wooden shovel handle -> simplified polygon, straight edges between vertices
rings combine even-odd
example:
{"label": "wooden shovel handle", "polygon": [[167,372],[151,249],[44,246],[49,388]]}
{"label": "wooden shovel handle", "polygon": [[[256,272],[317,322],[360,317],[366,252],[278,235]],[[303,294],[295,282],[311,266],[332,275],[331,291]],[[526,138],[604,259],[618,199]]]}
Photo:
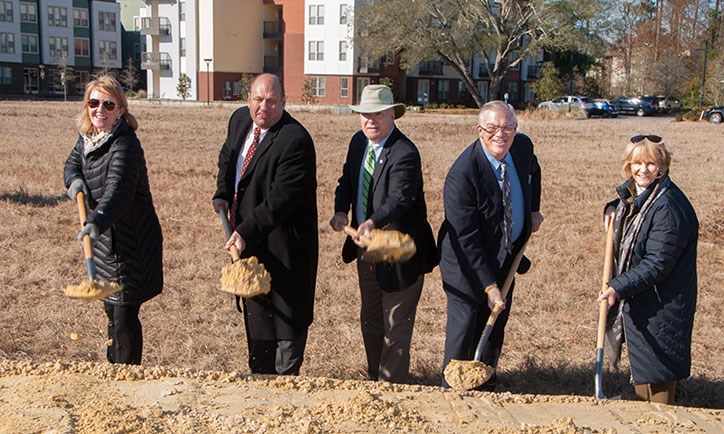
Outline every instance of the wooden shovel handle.
{"label": "wooden shovel handle", "polygon": [[[218,211],[221,217],[222,223],[226,236],[227,242],[232,234],[232,230],[226,214],[227,212],[226,208],[222,208]],[[230,250],[232,258],[234,262],[238,261],[240,259],[240,255],[236,245],[232,245]]]}
{"label": "wooden shovel handle", "polygon": [[[357,231],[353,228],[350,226],[345,226],[344,228],[344,232],[348,235],[352,237],[356,237],[357,235]],[[361,236],[359,237],[361,244],[362,244],[366,247],[370,245],[371,240],[369,237]]]}
{"label": "wooden shovel handle", "polygon": [[[608,288],[608,283],[611,278],[613,263],[614,232],[613,225],[613,218],[608,224],[604,259],[604,263],[602,277],[601,290],[599,294],[605,292]],[[599,315],[597,335],[597,348],[603,348],[605,336],[605,327],[608,308],[608,300],[601,300],[599,308]]]}
{"label": "wooden shovel handle", "polygon": [[[85,204],[85,197],[82,191],[79,191],[76,196],[76,200],[79,216],[81,230],[84,228],[87,217],[87,212]],[[92,248],[90,236],[87,234],[83,237],[82,242],[85,259],[89,259],[93,258]]]}

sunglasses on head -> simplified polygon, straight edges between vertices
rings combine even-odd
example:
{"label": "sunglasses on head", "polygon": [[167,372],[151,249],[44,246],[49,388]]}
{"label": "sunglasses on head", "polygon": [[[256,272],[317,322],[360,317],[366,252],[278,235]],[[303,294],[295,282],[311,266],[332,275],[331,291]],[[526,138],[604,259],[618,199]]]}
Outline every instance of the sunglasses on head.
{"label": "sunglasses on head", "polygon": [[88,107],[89,107],[93,109],[97,108],[102,103],[103,107],[109,111],[113,111],[116,107],[116,103],[112,101],[108,100],[104,100],[102,101],[98,99],[89,99],[88,102]]}
{"label": "sunglasses on head", "polygon": [[634,144],[638,143],[644,140],[648,140],[650,142],[655,143],[659,143],[662,141],[662,137],[661,137],[657,135],[637,135],[630,138],[630,142]]}

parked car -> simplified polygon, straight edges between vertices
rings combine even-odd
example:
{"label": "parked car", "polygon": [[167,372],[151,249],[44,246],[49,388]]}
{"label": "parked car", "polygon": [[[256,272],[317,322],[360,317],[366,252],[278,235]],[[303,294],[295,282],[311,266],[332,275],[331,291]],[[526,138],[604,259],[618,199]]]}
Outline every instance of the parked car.
{"label": "parked car", "polygon": [[656,114],[658,107],[658,101],[657,97],[645,96],[630,97],[626,96],[621,96],[613,100],[614,104],[618,106],[621,114],[634,114],[638,116],[644,116]]}
{"label": "parked car", "polygon": [[614,105],[609,101],[605,99],[594,99],[592,102],[593,106],[589,113],[591,115],[596,116],[601,116],[605,118],[611,117],[614,118],[618,116],[619,112],[618,107]]}
{"label": "parked car", "polygon": [[673,111],[679,111],[682,109],[682,105],[679,99],[670,95],[665,96],[659,96],[659,111],[665,113]]}
{"label": "parked car", "polygon": [[588,97],[582,96],[563,96],[549,101],[541,102],[538,106],[539,109],[546,108],[550,110],[563,110],[580,109],[585,111],[587,116],[590,116],[590,111],[593,107],[593,102]]}
{"label": "parked car", "polygon": [[702,112],[700,119],[710,121],[708,122],[719,124],[724,120],[724,106],[714,106]]}

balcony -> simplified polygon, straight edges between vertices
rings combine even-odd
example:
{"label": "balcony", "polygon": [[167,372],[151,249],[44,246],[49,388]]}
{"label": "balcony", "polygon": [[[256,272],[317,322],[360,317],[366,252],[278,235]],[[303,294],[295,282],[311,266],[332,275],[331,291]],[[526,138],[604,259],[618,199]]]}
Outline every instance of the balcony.
{"label": "balcony", "polygon": [[528,80],[532,79],[536,79],[541,77],[541,66],[539,65],[528,65],[527,70],[527,78]]}
{"label": "balcony", "polygon": [[365,57],[358,57],[358,66],[357,73],[365,74],[372,73],[379,73],[380,71],[379,62],[371,62]]}
{"label": "balcony", "polygon": [[268,73],[277,73],[282,72],[283,68],[283,57],[279,55],[268,55],[264,57],[263,72]]}
{"label": "balcony", "polygon": [[141,35],[156,36],[165,36],[170,35],[171,31],[171,24],[169,19],[165,17],[141,17],[141,26],[140,31]]}
{"label": "balcony", "polygon": [[283,39],[283,21],[265,21],[263,24],[263,39]]}
{"label": "balcony", "polygon": [[143,52],[141,58],[141,69],[146,70],[170,70],[172,62],[171,57],[168,53],[163,52],[161,53],[147,52]]}
{"label": "balcony", "polygon": [[419,75],[443,75],[443,63],[440,61],[428,61],[420,63],[419,68]]}

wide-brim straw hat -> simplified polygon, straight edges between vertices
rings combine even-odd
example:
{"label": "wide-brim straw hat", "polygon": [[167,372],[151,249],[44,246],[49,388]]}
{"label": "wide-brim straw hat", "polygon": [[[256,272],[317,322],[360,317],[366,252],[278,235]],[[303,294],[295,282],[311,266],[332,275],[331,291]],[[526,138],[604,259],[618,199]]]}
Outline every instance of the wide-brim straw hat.
{"label": "wide-brim straw hat", "polygon": [[368,85],[363,89],[359,105],[349,105],[348,107],[353,111],[359,113],[375,113],[394,108],[395,119],[399,118],[405,114],[405,105],[401,103],[394,103],[394,100],[391,89],[385,85]]}

